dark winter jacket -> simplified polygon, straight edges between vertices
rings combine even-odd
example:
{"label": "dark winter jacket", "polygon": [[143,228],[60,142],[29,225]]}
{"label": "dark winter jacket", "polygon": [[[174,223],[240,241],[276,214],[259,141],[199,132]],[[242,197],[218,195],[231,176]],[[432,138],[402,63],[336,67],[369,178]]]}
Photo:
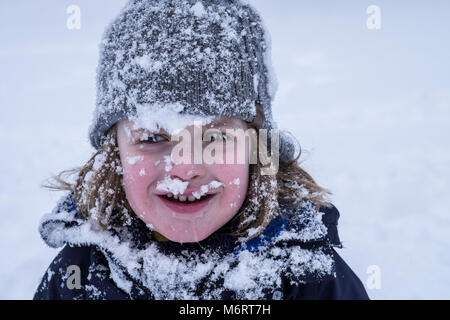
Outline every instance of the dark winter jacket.
{"label": "dark winter jacket", "polygon": [[64,247],[49,266],[35,294],[34,299],[253,299],[369,299],[360,280],[333,248],[342,246],[337,233],[338,211],[334,206],[330,208],[322,207],[317,212],[310,202],[304,202],[295,210],[285,208],[283,217],[279,216],[273,220],[260,236],[242,245],[227,234],[230,224],[226,225],[204,240],[197,243],[180,244],[170,241],[160,242],[155,239],[151,231],[138,219],[124,230],[113,229],[101,230],[92,222],[81,219],[77,212],[73,196],[69,194],[61,199],[52,213],[43,217],[40,226],[40,234],[50,247]]}

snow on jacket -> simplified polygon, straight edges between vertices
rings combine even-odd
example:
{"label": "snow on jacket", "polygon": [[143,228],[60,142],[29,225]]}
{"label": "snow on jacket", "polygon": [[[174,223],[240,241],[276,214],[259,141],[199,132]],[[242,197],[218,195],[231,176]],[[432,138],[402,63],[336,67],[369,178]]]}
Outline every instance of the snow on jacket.
{"label": "snow on jacket", "polygon": [[[130,225],[119,228],[100,229],[93,221],[81,219],[77,211],[73,195],[69,194],[60,199],[54,210],[42,218],[39,228],[42,238],[52,248],[64,247],[49,266],[35,294],[34,299],[218,299],[226,300],[235,299],[265,300],[270,299],[369,299],[360,280],[332,247],[342,247],[337,230],[339,212],[333,205],[330,209],[322,206],[318,212],[310,201],[303,201],[296,210],[283,208],[286,219],[279,216],[268,225],[262,234],[244,244],[239,243],[226,233],[229,223],[201,242],[182,244],[170,241],[157,241],[145,224],[138,219]],[[78,267],[81,287],[68,286],[74,266]]]}

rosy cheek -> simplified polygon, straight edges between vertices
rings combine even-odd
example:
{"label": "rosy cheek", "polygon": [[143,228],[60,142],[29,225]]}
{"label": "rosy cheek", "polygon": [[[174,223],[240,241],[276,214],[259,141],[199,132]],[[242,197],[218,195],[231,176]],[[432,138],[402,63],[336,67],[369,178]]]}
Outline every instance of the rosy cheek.
{"label": "rosy cheek", "polygon": [[241,205],[245,199],[247,190],[248,182],[248,178],[245,176],[249,173],[243,168],[237,167],[239,168],[233,167],[235,168],[228,168],[228,171],[224,170],[222,172],[228,172],[226,179],[221,180],[226,182],[226,187],[225,200],[229,205],[230,208],[234,208]]}
{"label": "rosy cheek", "polygon": [[147,189],[151,182],[152,178],[153,171],[151,170],[151,166],[150,161],[145,159],[145,157],[131,157],[125,159],[124,170],[124,180],[127,194],[130,198],[135,199],[140,198],[147,195]]}
{"label": "rosy cheek", "polygon": [[149,175],[148,170],[145,165],[139,166],[135,165],[137,166],[127,169],[129,170],[125,169],[124,173],[125,181],[126,183],[130,183],[134,185],[139,185],[145,183],[147,183]]}

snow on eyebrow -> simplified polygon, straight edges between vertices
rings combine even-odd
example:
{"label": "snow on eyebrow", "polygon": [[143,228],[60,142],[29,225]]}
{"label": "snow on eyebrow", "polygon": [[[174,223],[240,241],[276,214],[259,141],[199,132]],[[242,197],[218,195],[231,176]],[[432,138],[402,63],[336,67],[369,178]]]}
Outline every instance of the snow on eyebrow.
{"label": "snow on eyebrow", "polygon": [[235,127],[240,126],[241,121],[244,122],[242,119],[235,117],[227,117],[219,116],[217,117],[216,117],[208,124],[212,127],[217,127],[224,126]]}
{"label": "snow on eyebrow", "polygon": [[167,133],[171,135],[176,134],[185,128],[197,124],[204,126],[210,123],[216,116],[206,116],[186,114],[179,113],[184,110],[184,106],[180,103],[169,103],[165,104],[157,103],[152,104],[140,104],[136,106],[136,114],[129,117],[129,119],[133,122],[132,126],[133,130],[146,129],[152,132],[159,131],[161,128],[167,131]]}

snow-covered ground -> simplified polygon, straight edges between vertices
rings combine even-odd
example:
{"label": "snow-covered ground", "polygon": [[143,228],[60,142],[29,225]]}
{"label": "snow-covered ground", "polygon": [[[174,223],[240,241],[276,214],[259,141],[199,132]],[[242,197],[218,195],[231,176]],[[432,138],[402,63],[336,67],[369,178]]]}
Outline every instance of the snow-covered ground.
{"label": "snow-covered ground", "polygon": [[[272,35],[274,66],[278,76],[279,89],[274,108],[274,116],[281,128],[289,130],[298,138],[304,150],[303,164],[316,180],[334,193],[332,198],[341,213],[339,229],[345,248],[338,251],[366,285],[368,267],[376,265],[381,273],[381,288],[367,290],[372,299],[449,299],[450,276],[447,271],[450,264],[450,142],[448,138],[450,131],[450,46],[448,39],[450,3],[446,1],[338,1],[252,0],[263,16]],[[39,187],[46,178],[63,170],[82,165],[93,152],[86,137],[95,102],[95,70],[98,57],[97,48],[104,27],[121,8],[126,0],[89,0],[51,1],[6,0],[0,2],[0,144],[2,156],[0,170],[0,250],[2,257],[0,268],[0,299],[28,299],[32,297],[42,275],[57,251],[45,246],[36,230],[40,217],[51,209],[62,193],[53,193]],[[366,27],[367,7],[374,4],[381,8],[381,30],[370,30]],[[81,8],[81,30],[68,30],[66,9],[73,3]]]}

